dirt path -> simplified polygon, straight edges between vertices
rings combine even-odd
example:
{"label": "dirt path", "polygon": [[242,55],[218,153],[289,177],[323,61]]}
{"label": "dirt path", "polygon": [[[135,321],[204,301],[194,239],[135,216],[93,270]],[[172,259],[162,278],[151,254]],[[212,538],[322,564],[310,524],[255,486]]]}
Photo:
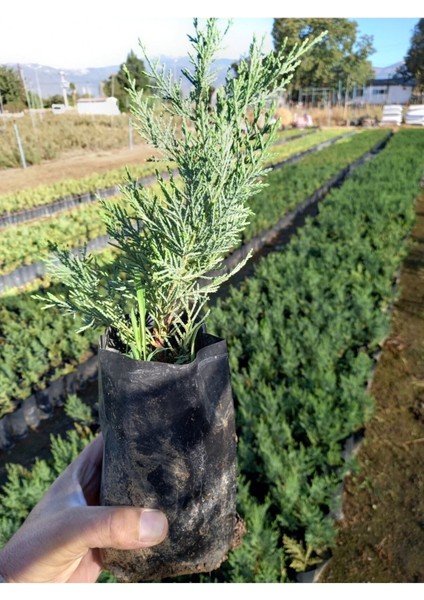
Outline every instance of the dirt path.
{"label": "dirt path", "polygon": [[79,178],[94,173],[101,173],[117,167],[143,163],[153,154],[152,148],[143,144],[134,146],[132,150],[127,148],[90,153],[84,152],[74,152],[61,159],[46,162],[40,165],[34,165],[25,169],[19,168],[0,170],[0,194],[15,192],[20,190],[71,178]]}
{"label": "dirt path", "polygon": [[414,245],[405,261],[400,284],[401,295],[394,309],[391,334],[385,345],[375,373],[372,392],[376,400],[376,412],[366,430],[366,436],[358,454],[359,471],[347,480],[344,502],[344,519],[340,526],[336,550],[319,582],[424,583],[424,314],[424,193],[417,202],[417,222],[413,231]]}

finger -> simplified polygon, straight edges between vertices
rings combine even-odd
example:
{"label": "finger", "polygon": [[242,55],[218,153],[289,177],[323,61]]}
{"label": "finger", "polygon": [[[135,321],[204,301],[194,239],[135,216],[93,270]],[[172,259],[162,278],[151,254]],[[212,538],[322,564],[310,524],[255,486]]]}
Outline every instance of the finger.
{"label": "finger", "polygon": [[[81,573],[88,568],[89,562],[86,558],[95,548],[138,549],[152,546],[161,542],[166,536],[168,528],[166,517],[160,511],[129,507],[77,507],[59,511],[43,519],[39,519],[32,523],[26,522],[3,548],[0,557],[0,572],[10,582],[32,582],[46,581],[66,582],[81,568]],[[99,564],[91,564],[90,571],[94,578],[98,576]]]}
{"label": "finger", "polygon": [[70,517],[69,521],[77,526],[79,533],[75,543],[80,546],[75,548],[75,552],[82,553],[90,548],[102,548],[133,549],[153,546],[163,541],[168,533],[168,523],[165,515],[161,511],[131,507],[88,507],[79,509],[72,509],[75,513],[75,518]]}
{"label": "finger", "polygon": [[67,580],[68,583],[92,583],[96,582],[102,570],[102,564],[100,556],[100,552],[97,548],[87,552],[87,553]]}

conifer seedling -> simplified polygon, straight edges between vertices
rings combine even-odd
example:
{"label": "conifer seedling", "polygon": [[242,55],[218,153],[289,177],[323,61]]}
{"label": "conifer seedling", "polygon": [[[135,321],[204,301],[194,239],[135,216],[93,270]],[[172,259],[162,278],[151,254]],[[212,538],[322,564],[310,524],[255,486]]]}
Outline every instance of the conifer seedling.
{"label": "conifer seedling", "polygon": [[[305,41],[285,55],[285,46],[276,54],[264,55],[261,44],[254,38],[247,57],[240,61],[236,75],[230,68],[223,85],[217,88],[213,103],[210,92],[216,80],[213,64],[227,30],[221,33],[216,19],[207,19],[203,29],[195,18],[193,35],[189,37],[193,50],[189,57],[192,68],[182,69],[182,75],[191,85],[191,92],[185,96],[182,91],[182,80],[174,81],[171,74],[145,57],[153,78],[150,95],[138,90],[130,79],[128,88],[133,124],[145,140],[161,151],[163,158],[176,165],[179,177],[174,177],[169,167],[168,178],[156,171],[159,190],[141,186],[128,172],[128,180],[120,187],[124,198],[119,204],[102,201],[107,231],[118,251],[112,276],[92,256],[74,254],[67,250],[54,248],[60,264],[54,268],[54,275],[67,286],[67,294],[61,297],[48,293],[48,306],[57,306],[69,313],[80,313],[86,323],[82,329],[99,324],[114,331],[121,351],[135,359],[183,363],[193,360],[195,336],[207,317],[205,306],[210,296],[228,279],[244,266],[250,255],[240,262],[229,274],[219,274],[223,259],[239,244],[241,235],[251,216],[248,200],[262,188],[267,170],[264,166],[279,126],[274,117],[275,107],[273,100],[288,84],[302,57],[320,37],[312,42]],[[154,104],[159,97],[163,113],[158,114]]]}
{"label": "conifer seedling", "polygon": [[[104,548],[101,552],[102,565],[123,581],[133,582],[213,571],[240,542],[245,528],[236,511],[236,433],[226,341],[201,330],[207,316],[205,306],[211,294],[247,262],[249,255],[229,273],[220,272],[224,259],[240,242],[241,235],[250,218],[249,198],[262,188],[266,160],[278,128],[272,97],[287,84],[300,59],[310,46],[306,42],[286,55],[263,55],[261,45],[254,40],[247,58],[238,65],[237,76],[228,71],[224,85],[217,88],[214,103],[210,93],[216,79],[212,66],[224,34],[220,33],[216,19],[208,19],[203,29],[195,19],[190,68],[181,72],[191,85],[189,96],[184,96],[181,83],[146,58],[153,76],[152,95],[138,91],[131,79],[128,87],[133,123],[144,138],[162,152],[162,156],[179,170],[175,178],[170,166],[167,179],[157,171],[157,188],[142,187],[128,174],[121,202],[102,202],[107,230],[118,251],[111,276],[92,257],[58,250],[59,263],[58,274],[69,290],[63,298],[49,294],[49,301],[70,313],[82,313],[86,327],[102,324],[107,330],[99,342],[99,419],[104,441],[100,501],[104,505],[129,505],[158,509],[166,514],[169,526],[167,538],[156,547],[125,551]],[[158,115],[154,105],[159,97],[163,112]]]}

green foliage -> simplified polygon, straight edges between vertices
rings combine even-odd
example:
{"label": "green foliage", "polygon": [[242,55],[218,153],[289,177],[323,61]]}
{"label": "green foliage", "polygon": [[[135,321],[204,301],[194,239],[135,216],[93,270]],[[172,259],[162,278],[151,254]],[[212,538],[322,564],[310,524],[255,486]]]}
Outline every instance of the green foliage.
{"label": "green foliage", "polygon": [[116,97],[121,111],[127,112],[129,108],[129,98],[127,89],[128,85],[128,73],[135,84],[137,90],[146,89],[149,84],[149,77],[146,72],[143,60],[139,59],[132,49],[128,54],[125,63],[121,64],[118,73],[109,77],[104,83],[104,91],[106,95]]}
{"label": "green foliage", "polygon": [[364,84],[374,76],[371,63],[368,59],[369,55],[374,52],[372,45],[372,39],[368,36],[357,37],[358,26],[356,22],[343,18],[303,18],[299,19],[277,18],[274,22],[272,33],[275,49],[279,50],[287,37],[287,47],[290,48],[294,45],[309,37],[314,37],[326,30],[327,34],[304,59],[295,74],[292,87],[296,88],[315,87],[330,87],[337,91],[340,80],[345,87],[354,83],[360,85]]}
{"label": "green foliage", "polygon": [[51,458],[47,460],[36,459],[30,470],[20,465],[12,464],[7,465],[7,480],[0,490],[0,503],[2,507],[2,512],[0,518],[0,548],[5,544],[20,526],[34,506],[41,498],[53,482],[63,471],[79,454],[82,450],[94,437],[88,428],[78,427],[67,432],[66,437],[51,436]]}
{"label": "green foliage", "polygon": [[8,67],[0,65],[0,92],[1,102],[3,106],[3,109],[14,110],[20,110],[24,107],[25,95],[23,84],[18,72]]}
{"label": "green foliage", "polygon": [[313,550],[311,546],[307,544],[306,549],[302,543],[293,539],[286,535],[283,535],[283,542],[284,548],[290,560],[289,567],[298,572],[303,572],[309,570],[307,569],[322,562],[322,558],[313,555]]}
{"label": "green foliage", "polygon": [[251,199],[249,203],[253,211],[254,215],[242,236],[243,241],[248,240],[260,232],[272,226],[287,212],[307,198],[345,167],[359,158],[385,137],[387,133],[381,130],[363,132],[312,155],[293,165],[288,165],[269,174],[267,179],[268,185],[261,193]]}
{"label": "green foliage", "polygon": [[[33,207],[45,205],[65,197],[82,195],[87,193],[96,194],[99,190],[118,185],[123,182],[126,175],[126,168],[117,168],[101,174],[96,173],[77,179],[69,179],[60,181],[50,184],[40,185],[33,188],[24,189],[14,193],[0,195],[0,214],[4,215],[29,209]],[[144,163],[138,166],[132,166],[133,177],[140,178],[153,174],[154,170],[151,164]]]}
{"label": "green foliage", "polygon": [[420,92],[424,92],[424,18],[421,18],[415,26],[410,43],[410,47],[405,58],[405,66],[409,74],[415,78],[417,87]]}
{"label": "green foliage", "polygon": [[[0,245],[0,274],[8,273],[25,264],[31,264],[49,256],[51,244],[66,244],[71,248],[81,247],[89,241],[106,233],[104,224],[100,217],[100,206],[96,203],[80,206],[43,220],[8,227],[1,232]],[[22,245],[22,238],[26,243]]]}
{"label": "green foliage", "polygon": [[[100,329],[86,331],[83,336],[75,333],[75,329],[84,326],[79,316],[75,321],[71,315],[61,315],[59,309],[40,312],[39,303],[31,298],[29,292],[15,297],[11,295],[0,304],[1,327],[0,332],[0,412],[12,410],[11,400],[24,400],[31,392],[44,387],[49,379],[55,379],[61,372],[65,372],[71,363],[81,359],[90,346],[96,344]],[[307,158],[297,165],[290,165],[269,174],[267,187],[248,201],[255,213],[243,237],[244,241],[271,226],[289,210],[314,191],[330,177],[366,151],[386,135],[383,130],[363,132]],[[43,227],[35,229],[37,236],[25,228],[9,228],[12,232],[26,230],[25,236],[27,243],[24,248],[26,254],[34,260],[33,252],[29,252],[31,239],[35,239],[37,244],[47,237],[57,240],[61,232],[68,239],[72,231],[74,240],[78,231],[71,229],[77,227],[86,209],[88,217],[81,221],[82,228],[95,225],[96,210],[86,208],[76,219],[72,212],[56,221],[63,224],[60,228],[50,227],[48,236],[42,235]],[[3,235],[10,245],[3,246],[5,258],[13,252],[22,253],[22,244],[16,243],[23,235],[9,235],[6,229]],[[101,259],[107,281],[114,268],[112,250],[101,252]],[[48,291],[59,296],[65,291],[60,286],[43,284],[38,291],[46,300]],[[37,347],[37,355],[33,356],[35,347],[39,342],[43,348]],[[46,228],[54,219],[49,219],[45,221]],[[237,347],[240,343],[238,338],[232,341]],[[279,191],[284,184],[284,194]],[[284,297],[289,298],[287,290]]]}
{"label": "green foliage", "polygon": [[[97,346],[99,330],[88,331],[84,336],[76,334],[75,327],[82,324],[80,319],[75,320],[69,316],[61,314],[56,308],[48,312],[40,310],[39,302],[30,297],[30,292],[2,299],[0,306],[0,351],[1,355],[0,368],[0,416],[13,410],[14,404],[27,398],[34,392],[45,388],[48,383],[75,368],[76,364],[92,355],[92,350]],[[38,293],[44,294],[43,288],[39,288]]]}
{"label": "green foliage", "polygon": [[50,108],[54,104],[63,104],[64,100],[63,95],[59,94],[55,94],[46,98],[45,102],[44,100],[45,107]]}
{"label": "green foliage", "polygon": [[[253,276],[236,289],[211,312],[209,330],[227,339],[236,409],[239,444],[239,468],[249,488],[249,496],[240,495],[240,512],[245,515],[253,514],[252,506],[267,506],[267,514],[272,515],[279,534],[274,549],[281,556],[284,535],[296,540],[296,547],[286,542],[282,573],[291,565],[299,569],[308,564],[313,553],[320,556],[334,543],[335,527],[330,515],[338,501],[340,484],[351,464],[343,461],[343,441],[372,415],[373,402],[366,389],[373,363],[372,356],[388,331],[389,317],[385,311],[394,298],[393,279],[405,254],[404,242],[414,220],[413,200],[418,192],[423,167],[424,131],[406,131],[396,134],[381,154],[353,174],[339,190],[333,190],[321,204],[319,216],[305,225],[282,252],[272,254],[260,262]],[[232,577],[241,572],[250,578],[260,557],[255,552],[269,553],[247,537],[244,546],[232,555]]]}
{"label": "green foliage", "polygon": [[74,421],[83,425],[88,426],[92,424],[94,420],[92,410],[90,406],[81,401],[81,399],[75,394],[70,394],[67,398],[64,406],[65,414],[69,417]]}
{"label": "green foliage", "polygon": [[218,576],[218,580],[230,581],[234,583],[246,583],[250,582],[265,583],[285,582],[287,579],[285,570],[283,549],[279,545],[278,541],[279,533],[278,528],[270,513],[270,502],[258,503],[254,501],[246,481],[239,479],[238,494],[240,511],[246,523],[247,531],[240,546],[230,554],[228,561],[224,564]]}
{"label": "green foliage", "polygon": [[[130,78],[131,109],[139,132],[179,168],[178,182],[171,175],[167,183],[158,171],[157,178],[163,196],[142,187],[128,174],[128,184],[122,189],[126,202],[119,206],[103,202],[107,232],[122,251],[117,257],[117,269],[104,287],[100,288],[99,269],[93,258],[73,256],[69,251],[57,252],[61,265],[55,272],[69,289],[66,299],[50,296],[51,303],[70,313],[81,313],[87,327],[95,323],[115,329],[124,353],[129,352],[135,338],[128,316],[135,303],[137,290],[144,289],[146,309],[152,323],[148,333],[151,339],[149,352],[162,348],[160,356],[170,362],[185,362],[190,359],[193,340],[199,325],[206,317],[202,312],[211,293],[243,266],[249,256],[228,274],[211,276],[210,272],[220,268],[224,257],[237,243],[251,213],[247,200],[263,187],[264,163],[279,126],[273,120],[274,108],[269,106],[269,97],[287,85],[302,57],[312,44],[304,43],[284,57],[282,53],[264,57],[261,46],[253,41],[247,61],[240,63],[237,78],[227,75],[225,85],[217,90],[216,106],[210,107],[209,90],[215,79],[210,67],[223,39],[215,19],[208,19],[203,31],[194,20],[195,33],[190,39],[194,52],[190,59],[194,71],[186,69],[182,72],[192,86],[189,97],[183,99],[179,85],[146,58],[155,78],[155,92],[166,102],[164,110],[171,119],[158,117],[150,99],[137,89],[137,82]],[[172,118],[179,118],[182,136],[177,136]]]}
{"label": "green foliage", "polygon": [[[230,296],[211,311],[210,330],[228,340],[237,419],[240,478],[238,511],[246,521],[247,533],[242,544],[208,580],[231,582],[284,582],[290,579],[290,569],[308,568],[333,543],[335,530],[330,517],[344,474],[351,465],[342,459],[342,441],[368,419],[372,409],[372,400],[365,390],[373,363],[372,357],[387,329],[389,318],[385,311],[394,298],[393,278],[405,254],[405,241],[414,219],[413,204],[422,175],[424,143],[424,132],[407,130],[397,133],[382,153],[360,169],[339,189],[334,191],[322,202],[319,217],[309,221],[285,249],[262,260],[253,277],[231,291]],[[52,472],[42,462],[30,473],[20,467],[11,467],[8,484],[0,491],[0,500],[5,509],[0,521],[0,540],[7,540],[49,483]],[[57,441],[55,447],[55,468],[58,473],[78,450],[81,436],[74,433],[70,445]]]}

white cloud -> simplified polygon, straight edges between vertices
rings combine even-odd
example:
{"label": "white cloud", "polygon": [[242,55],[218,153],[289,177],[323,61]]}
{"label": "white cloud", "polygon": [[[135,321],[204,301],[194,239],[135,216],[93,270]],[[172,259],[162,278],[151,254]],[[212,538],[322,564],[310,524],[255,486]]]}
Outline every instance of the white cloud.
{"label": "white cloud", "polygon": [[[371,11],[369,1],[357,0],[354,7],[327,2],[317,5],[309,0],[305,0],[299,5],[293,2],[288,6],[272,0],[239,4],[240,8],[236,9],[226,1],[216,0],[211,3],[202,3],[191,0],[148,0],[144,2],[138,0],[36,0],[5,1],[0,10],[0,64],[7,62],[38,63],[59,68],[80,68],[113,65],[124,62],[130,48],[138,53],[138,37],[142,39],[150,56],[162,54],[178,56],[186,55],[189,45],[186,35],[192,31],[192,17],[218,16],[223,19],[235,15],[236,19],[225,40],[225,50],[221,53],[221,57],[236,58],[247,52],[254,31],[260,36],[266,33],[266,50],[272,49],[271,30],[273,17],[326,16],[353,16],[340,13],[355,10],[355,17],[366,16]],[[397,12],[407,12],[406,8],[396,3]],[[395,11],[392,3],[392,9],[385,6],[385,16],[393,16],[386,13]],[[414,10],[411,1],[407,8],[410,12]]]}
{"label": "white cloud", "polygon": [[[130,48],[139,53],[138,38],[142,40],[150,56],[161,54],[176,56],[185,55],[189,48],[187,34],[193,32],[192,17],[173,16],[161,0],[160,11],[166,18],[149,14],[145,3],[128,0],[118,0],[113,4],[108,0],[71,0],[65,3],[54,0],[44,0],[32,1],[26,0],[18,3],[9,3],[0,10],[1,29],[0,44],[0,64],[8,62],[37,63],[60,68],[79,68],[117,64],[124,61]],[[268,41],[267,50],[272,46],[269,33],[272,23],[271,19],[238,19],[228,34],[221,56],[236,58],[247,50],[255,28],[260,36],[267,32]],[[182,7],[175,1],[172,6],[177,6]]]}

